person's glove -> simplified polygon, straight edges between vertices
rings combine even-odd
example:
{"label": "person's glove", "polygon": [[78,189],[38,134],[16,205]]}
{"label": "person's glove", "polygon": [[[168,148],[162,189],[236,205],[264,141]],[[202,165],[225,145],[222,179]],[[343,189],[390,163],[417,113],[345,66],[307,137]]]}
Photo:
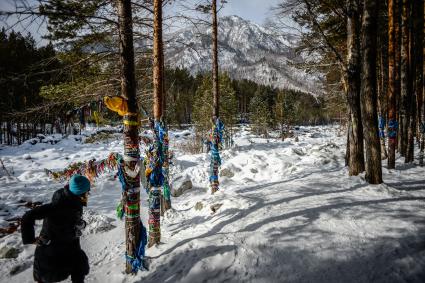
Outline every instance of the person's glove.
{"label": "person's glove", "polygon": [[36,237],[33,244],[34,244],[38,246],[46,246],[50,244],[51,242],[52,241],[41,236],[38,237]]}
{"label": "person's glove", "polygon": [[76,233],[76,237],[81,237],[82,235],[82,231],[87,225],[86,220],[85,222],[82,218],[78,224],[76,224],[75,229]]}

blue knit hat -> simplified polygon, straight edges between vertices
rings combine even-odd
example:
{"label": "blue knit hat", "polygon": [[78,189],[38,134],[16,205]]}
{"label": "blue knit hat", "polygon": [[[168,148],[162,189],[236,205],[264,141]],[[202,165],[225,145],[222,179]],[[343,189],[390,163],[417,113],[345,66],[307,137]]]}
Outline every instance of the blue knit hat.
{"label": "blue knit hat", "polygon": [[74,174],[70,179],[69,184],[69,190],[75,195],[81,195],[85,193],[90,190],[90,181],[84,176],[78,174]]}

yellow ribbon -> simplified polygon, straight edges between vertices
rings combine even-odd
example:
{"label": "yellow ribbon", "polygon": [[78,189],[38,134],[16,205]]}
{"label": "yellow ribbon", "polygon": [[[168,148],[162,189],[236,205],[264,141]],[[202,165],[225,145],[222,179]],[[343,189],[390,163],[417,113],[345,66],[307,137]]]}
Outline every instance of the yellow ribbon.
{"label": "yellow ribbon", "polygon": [[125,125],[132,126],[136,126],[140,125],[140,122],[137,121],[123,120],[123,122]]}
{"label": "yellow ribbon", "polygon": [[121,116],[127,115],[131,114],[128,111],[128,104],[126,99],[122,97],[118,96],[113,96],[115,97],[104,97],[104,102],[108,109],[112,110],[112,111],[116,112]]}

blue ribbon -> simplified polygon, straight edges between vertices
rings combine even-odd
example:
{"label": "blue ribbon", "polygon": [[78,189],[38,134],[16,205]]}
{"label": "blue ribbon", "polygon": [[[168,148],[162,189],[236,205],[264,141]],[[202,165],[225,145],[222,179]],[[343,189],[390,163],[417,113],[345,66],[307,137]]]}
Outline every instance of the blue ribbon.
{"label": "blue ribbon", "polygon": [[140,223],[140,236],[139,243],[135,250],[134,257],[128,256],[128,254],[125,255],[127,261],[131,264],[133,273],[137,273],[138,270],[148,270],[148,269],[144,264],[143,260],[145,256],[145,247],[147,243],[147,231],[141,221]]}
{"label": "blue ribbon", "polygon": [[149,166],[153,167],[152,171],[149,176],[148,181],[152,187],[161,187],[164,182],[164,176],[162,166],[164,162],[164,156],[163,147],[164,137],[166,133],[163,127],[159,121],[155,121],[154,128],[154,133],[155,135],[153,143],[149,148],[149,152],[154,153],[154,162]]}
{"label": "blue ribbon", "polygon": [[388,137],[391,138],[396,138],[397,136],[398,122],[394,119],[390,119],[388,123]]}

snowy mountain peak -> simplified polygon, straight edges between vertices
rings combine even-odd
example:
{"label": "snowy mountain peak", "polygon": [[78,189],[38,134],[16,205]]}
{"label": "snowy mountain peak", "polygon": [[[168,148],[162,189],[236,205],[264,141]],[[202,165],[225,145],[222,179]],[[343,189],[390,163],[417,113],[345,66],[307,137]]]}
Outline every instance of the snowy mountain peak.
{"label": "snowy mountain peak", "polygon": [[[275,87],[299,90],[312,93],[317,93],[317,83],[315,78],[294,67],[294,63],[302,62],[302,58],[296,55],[293,47],[296,40],[291,36],[279,35],[264,27],[235,15],[219,18],[219,65],[222,71],[227,72],[233,79],[248,79],[264,85],[271,85]],[[168,65],[188,69],[193,74],[210,71],[211,67],[211,28],[206,26],[186,27],[170,35],[166,48]]]}

